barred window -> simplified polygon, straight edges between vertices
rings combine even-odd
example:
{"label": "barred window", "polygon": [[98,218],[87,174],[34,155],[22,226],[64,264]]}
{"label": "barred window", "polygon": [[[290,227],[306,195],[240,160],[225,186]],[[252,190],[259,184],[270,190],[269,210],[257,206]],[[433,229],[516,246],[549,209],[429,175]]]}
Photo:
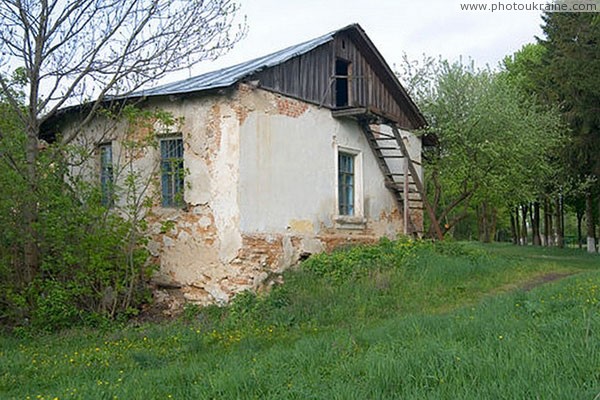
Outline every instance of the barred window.
{"label": "barred window", "polygon": [[183,161],[183,141],[181,137],[172,137],[170,138],[164,138],[160,140],[161,168],[161,180],[162,206],[167,207],[179,207],[183,205],[184,174]]}

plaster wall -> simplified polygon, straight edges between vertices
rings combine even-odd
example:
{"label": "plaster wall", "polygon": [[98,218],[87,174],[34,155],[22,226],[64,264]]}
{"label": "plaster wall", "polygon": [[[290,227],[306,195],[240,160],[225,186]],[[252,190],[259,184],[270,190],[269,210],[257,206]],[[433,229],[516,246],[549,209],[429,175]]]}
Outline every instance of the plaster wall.
{"label": "plaster wall", "polygon": [[[182,285],[189,300],[205,303],[213,302],[224,303],[230,299],[230,285],[248,288],[253,285],[252,273],[246,273],[232,264],[242,245],[242,237],[239,228],[239,210],[237,189],[239,178],[239,118],[233,106],[235,102],[228,94],[220,96],[189,97],[172,101],[168,99],[158,99],[148,105],[169,112],[182,121],[177,130],[182,136],[184,144],[184,166],[187,172],[184,191],[184,208],[167,208],[159,206],[160,193],[154,195],[157,200],[151,210],[149,217],[153,239],[150,244],[160,265],[160,270],[156,280]],[[170,221],[169,228],[165,233],[165,221]],[[243,275],[247,277],[242,284],[238,277]]]}
{"label": "plaster wall", "polygon": [[[373,242],[382,236],[395,237],[402,229],[401,215],[390,192],[384,187],[384,178],[362,132],[354,120],[332,118],[330,110],[242,84],[234,90],[214,94],[151,98],[142,107],[170,112],[179,122],[167,131],[157,124],[131,131],[123,122],[114,124],[107,135],[99,118],[82,140],[90,147],[111,140],[115,163],[120,165],[131,158],[131,166],[149,183],[143,195],[152,198],[152,206],[145,217],[149,224],[150,238],[148,248],[160,268],[155,278],[158,287],[178,287],[187,300],[202,304],[226,302],[240,290],[261,288],[272,273],[278,273],[308,254],[324,251],[349,242]],[[160,205],[159,149],[155,146],[145,146],[133,154],[125,154],[121,143],[125,138],[141,140],[151,133],[170,136],[180,134],[184,144],[184,165],[186,171],[183,208],[165,208]],[[353,152],[357,157],[358,210],[353,218],[337,216],[337,149]],[[97,178],[98,164],[88,163],[80,170]],[[420,159],[420,140],[409,137],[410,147],[414,147],[415,158]]]}
{"label": "plaster wall", "polygon": [[384,185],[384,178],[361,130],[353,120],[332,118],[330,110],[298,102],[305,108],[299,115],[290,116],[274,111],[269,102],[277,102],[278,96],[267,92],[257,91],[252,95],[267,100],[263,107],[252,111],[240,129],[240,199],[241,231],[246,234],[262,232],[281,234],[295,234],[318,235],[329,229],[336,229],[337,209],[337,148],[358,152],[362,160],[362,176],[356,178],[362,180],[363,209],[357,213],[363,218],[362,230],[376,236],[395,235],[395,225],[385,226],[379,224],[381,216],[393,213],[396,208],[394,199]]}

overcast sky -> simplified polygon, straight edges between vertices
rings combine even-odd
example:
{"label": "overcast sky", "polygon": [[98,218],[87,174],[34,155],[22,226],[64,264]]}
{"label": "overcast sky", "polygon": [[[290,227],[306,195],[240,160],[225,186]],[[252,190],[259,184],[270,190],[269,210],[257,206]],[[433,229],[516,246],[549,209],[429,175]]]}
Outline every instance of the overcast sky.
{"label": "overcast sky", "polygon": [[[535,42],[534,36],[542,35],[540,27],[541,21],[540,12],[530,11],[506,11],[500,12],[478,11],[461,11],[460,2],[477,2],[477,0],[254,0],[238,0],[241,5],[241,14],[246,15],[249,28],[248,36],[225,56],[214,62],[204,62],[177,79],[246,61],[319,36],[353,23],[360,24],[391,66],[402,62],[402,55],[405,51],[410,59],[422,59],[422,54],[454,60],[460,56],[473,58],[477,65],[495,67],[503,57],[520,49],[523,44]],[[496,0],[492,3],[512,3],[525,0]],[[173,75],[162,82],[176,80]],[[490,4],[489,0],[478,0]]]}

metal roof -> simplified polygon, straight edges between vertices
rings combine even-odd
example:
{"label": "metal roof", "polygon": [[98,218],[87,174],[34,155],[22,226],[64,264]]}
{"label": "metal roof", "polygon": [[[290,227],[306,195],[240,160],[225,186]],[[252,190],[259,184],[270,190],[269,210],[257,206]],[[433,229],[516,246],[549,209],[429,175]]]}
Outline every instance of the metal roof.
{"label": "metal roof", "polygon": [[244,78],[267,68],[283,63],[292,58],[306,53],[325,43],[329,42],[336,34],[349,28],[358,26],[354,24],[308,41],[284,49],[268,55],[229,67],[175,82],[136,92],[127,97],[171,95],[201,91],[226,87],[230,86]]}

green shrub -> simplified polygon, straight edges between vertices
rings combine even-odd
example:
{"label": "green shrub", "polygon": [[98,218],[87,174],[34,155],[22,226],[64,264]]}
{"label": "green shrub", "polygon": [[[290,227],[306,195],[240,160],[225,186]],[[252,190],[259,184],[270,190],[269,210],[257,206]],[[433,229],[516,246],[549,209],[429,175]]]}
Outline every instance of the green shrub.
{"label": "green shrub", "polygon": [[[0,195],[0,292],[0,321],[9,326],[27,325],[31,329],[49,331],[82,324],[96,324],[105,319],[111,320],[131,315],[140,304],[148,299],[148,293],[144,284],[153,267],[147,264],[148,254],[145,245],[143,221],[131,221],[101,204],[100,189],[94,184],[70,176],[60,155],[52,153],[39,158],[45,169],[37,184],[37,192],[28,195],[37,201],[36,219],[34,227],[39,258],[39,266],[33,277],[23,277],[24,252],[25,244],[30,238],[22,221],[24,210],[31,202],[21,202],[25,183],[17,179]],[[7,177],[0,174],[0,182]]]}
{"label": "green shrub", "polygon": [[81,311],[77,305],[77,297],[74,290],[55,281],[49,280],[39,280],[35,286],[39,286],[39,291],[32,296],[36,302],[31,313],[31,324],[34,329],[40,331],[49,331],[66,328],[70,326],[81,322]]}
{"label": "green shrub", "polygon": [[[167,111],[140,110],[132,105],[99,111],[106,120],[125,124],[125,137],[120,144],[120,161],[114,163],[111,172],[114,180],[108,202],[95,176],[96,162],[92,140],[62,144],[59,140],[39,150],[34,166],[26,161],[27,143],[23,121],[0,99],[0,157],[6,162],[0,170],[0,277],[0,325],[16,326],[23,325],[46,330],[58,329],[75,324],[97,324],[105,320],[123,319],[136,314],[139,306],[150,298],[145,284],[154,267],[148,263],[145,215],[152,200],[147,189],[152,188],[155,176],[143,177],[132,165],[138,153],[158,146],[153,124],[158,121],[168,126],[177,122]],[[142,138],[139,132],[148,132]],[[169,222],[162,229],[169,229]]]}
{"label": "green shrub", "polygon": [[302,263],[302,268],[317,275],[328,279],[333,283],[339,284],[368,276],[375,268],[390,267],[397,267],[405,264],[410,258],[415,256],[416,249],[425,246],[425,242],[405,240],[392,241],[384,238],[376,245],[359,245],[344,249],[337,250],[330,253],[323,253],[315,255]]}
{"label": "green shrub", "polygon": [[482,260],[490,256],[489,254],[481,249],[473,247],[469,247],[467,243],[463,242],[459,242],[450,240],[443,241],[437,242],[432,242],[431,245],[435,252],[443,255],[455,257],[465,257],[475,262],[475,261]]}

